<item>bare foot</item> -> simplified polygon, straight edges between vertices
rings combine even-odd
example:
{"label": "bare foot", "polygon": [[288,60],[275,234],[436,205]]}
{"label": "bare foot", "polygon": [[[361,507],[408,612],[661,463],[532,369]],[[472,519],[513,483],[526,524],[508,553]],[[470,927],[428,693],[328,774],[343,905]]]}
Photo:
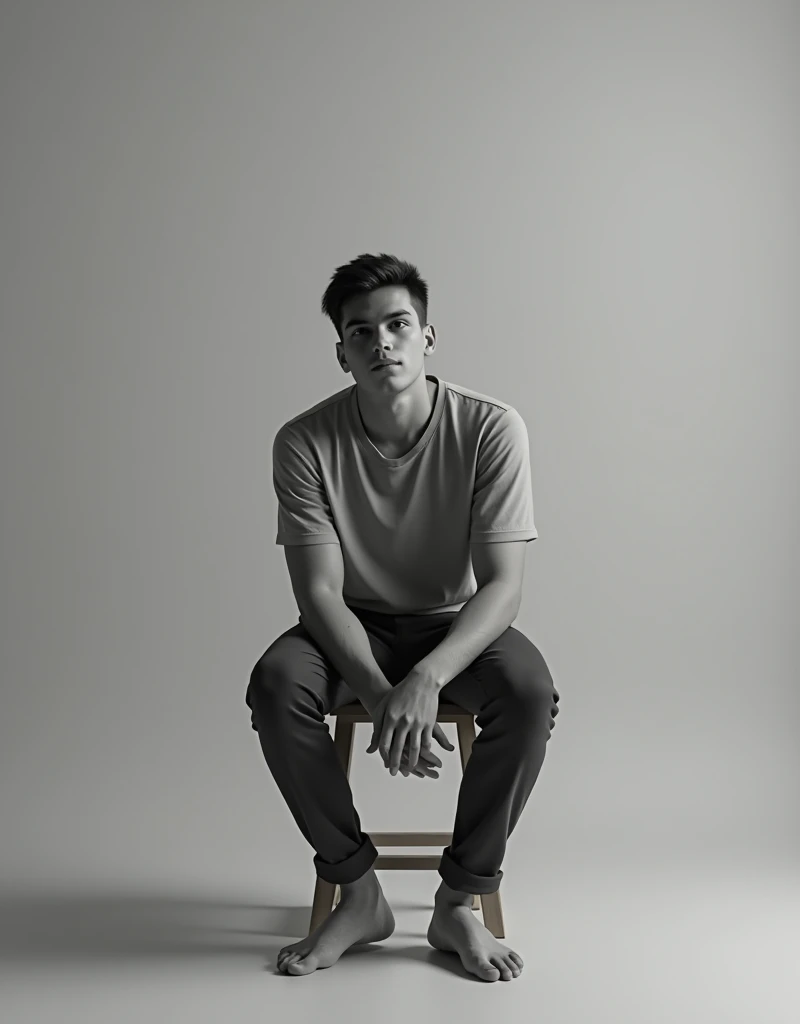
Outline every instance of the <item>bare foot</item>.
{"label": "bare foot", "polygon": [[472,895],[464,894],[465,899],[441,898],[438,891],[435,898],[435,908],[427,934],[428,942],[436,948],[457,953],[465,969],[485,981],[510,980],[519,976],[524,965],[521,957],[496,939],[471,909]]}
{"label": "bare foot", "polygon": [[343,886],[341,900],[321,925],[307,937],[280,950],[277,960],[277,965],[282,974],[309,975],[318,968],[326,968],[335,964],[345,950],[354,945],[382,940],[391,935],[395,928],[395,919],[376,877],[373,884],[369,882],[357,891],[349,891]]}

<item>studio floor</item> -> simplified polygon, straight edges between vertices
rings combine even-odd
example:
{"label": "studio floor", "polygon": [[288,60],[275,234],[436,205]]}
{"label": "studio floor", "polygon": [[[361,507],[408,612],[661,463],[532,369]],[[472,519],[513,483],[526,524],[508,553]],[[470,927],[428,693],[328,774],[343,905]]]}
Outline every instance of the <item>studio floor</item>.
{"label": "studio floor", "polygon": [[311,891],[304,876],[279,887],[251,880],[187,891],[175,883],[23,887],[6,882],[1,897],[0,1020],[13,1024],[111,1024],[191,1020],[195,1023],[250,1020],[423,1022],[432,1021],[541,1021],[550,1024],[685,1024],[798,1024],[800,997],[797,971],[800,930],[800,871],[785,859],[730,865],[716,857],[675,866],[594,862],[590,856],[555,865],[526,884],[519,870],[505,876],[501,890],[506,928],[505,944],[520,953],[526,966],[518,979],[488,983],[465,973],[457,956],[430,948],[425,937],[439,875],[428,872],[380,872],[379,877],[396,917],[396,932],[386,941],[346,952],[336,965],[303,978],[279,974],[274,961],[280,948],[308,933]]}

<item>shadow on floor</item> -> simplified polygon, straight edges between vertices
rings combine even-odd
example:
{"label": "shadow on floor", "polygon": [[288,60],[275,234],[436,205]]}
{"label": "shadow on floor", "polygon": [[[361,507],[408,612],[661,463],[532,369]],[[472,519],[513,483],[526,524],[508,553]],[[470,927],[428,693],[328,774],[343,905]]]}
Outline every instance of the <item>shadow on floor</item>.
{"label": "shadow on floor", "polygon": [[[45,961],[67,964],[237,956],[266,956],[265,970],[273,969],[279,949],[307,935],[311,912],[310,906],[259,904],[201,893],[176,895],[170,892],[78,889],[21,893],[0,893],[0,960],[40,966]],[[387,949],[386,944],[372,943],[346,950],[345,958],[376,950],[380,956],[430,960],[449,967],[451,956],[428,946],[423,929],[421,934],[397,929],[392,937],[418,937],[418,945]],[[403,903],[402,909],[434,910],[431,904]]]}

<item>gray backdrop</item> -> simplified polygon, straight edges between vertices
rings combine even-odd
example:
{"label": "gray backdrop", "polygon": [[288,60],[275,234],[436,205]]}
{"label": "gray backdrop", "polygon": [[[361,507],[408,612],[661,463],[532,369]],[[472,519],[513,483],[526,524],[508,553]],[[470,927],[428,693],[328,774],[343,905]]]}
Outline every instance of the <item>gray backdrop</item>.
{"label": "gray backdrop", "polygon": [[[232,885],[311,901],[312,855],[268,774],[243,700],[250,670],[265,648],[298,618],[276,529],[270,458],[273,434],[286,419],[352,382],[335,361],[335,332],[318,307],[333,268],[363,252],[389,251],[416,263],[431,285],[430,317],[439,337],[429,372],[512,403],[529,425],[538,541],[528,546],[524,599],[516,625],[542,649],[561,694],[561,712],[535,792],[510,843],[504,871],[519,884],[538,857],[626,858],[633,863],[796,857],[798,832],[797,655],[798,561],[797,126],[796,6],[788,3],[555,4],[509,3],[121,3],[4,2],[0,34],[2,581],[2,880],[8,884],[101,879]],[[451,829],[460,772],[450,753],[439,781],[389,776],[359,725],[351,779],[366,829]]]}

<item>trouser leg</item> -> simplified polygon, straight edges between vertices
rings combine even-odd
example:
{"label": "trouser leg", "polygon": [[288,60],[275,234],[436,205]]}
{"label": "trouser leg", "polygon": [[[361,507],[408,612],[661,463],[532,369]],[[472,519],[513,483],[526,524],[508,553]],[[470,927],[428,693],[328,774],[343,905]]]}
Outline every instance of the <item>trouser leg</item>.
{"label": "trouser leg", "polygon": [[549,670],[540,652],[522,633],[510,626],[475,662],[440,691],[440,700],[448,700],[475,712],[479,729],[461,782],[451,845],[444,849],[438,874],[450,888],[479,895],[497,892],[503,875],[501,868],[507,843],[539,775],[558,708],[559,697]]}
{"label": "trouser leg", "polygon": [[[362,830],[360,818],[354,806],[353,795],[324,716],[340,704],[356,699],[300,622],[275,641],[254,667],[245,698],[267,765],[300,830],[315,851],[314,864],[318,876],[332,883],[349,883],[363,876],[379,855],[369,836]],[[374,653],[385,661],[386,653],[374,636],[370,636]]]}

